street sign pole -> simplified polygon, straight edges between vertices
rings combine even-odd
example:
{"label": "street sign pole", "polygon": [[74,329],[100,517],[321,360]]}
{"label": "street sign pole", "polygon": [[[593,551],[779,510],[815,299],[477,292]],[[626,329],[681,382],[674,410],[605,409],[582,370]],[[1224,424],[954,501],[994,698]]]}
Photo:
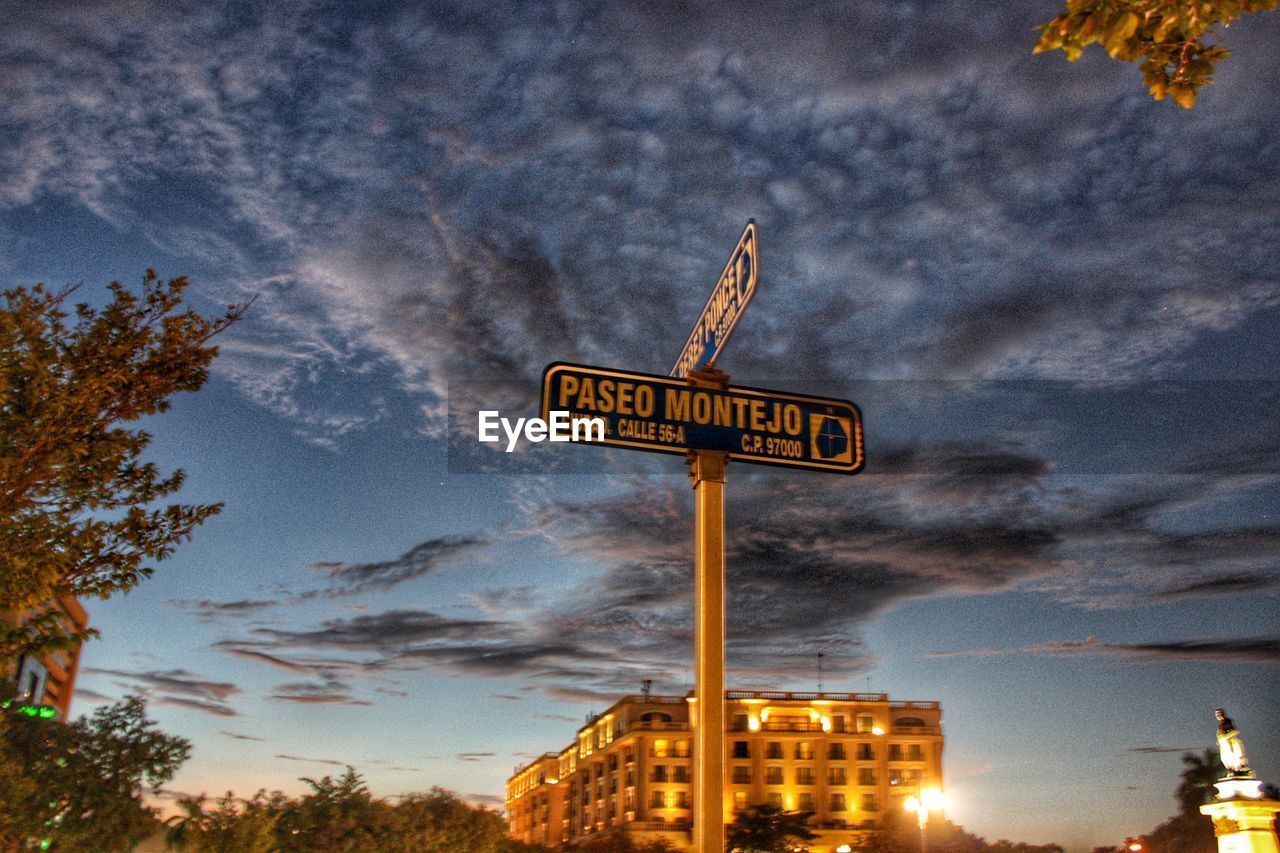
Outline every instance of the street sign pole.
{"label": "street sign pole", "polygon": [[[721,853],[725,848],[724,799],[725,714],[724,661],[725,635],[725,566],[724,543],[725,517],[724,502],[725,476],[728,454],[722,451],[694,450],[688,453],[689,472],[695,494],[695,634],[694,805],[693,836],[697,853]],[[691,371],[688,382],[695,387],[723,389],[728,387],[728,375],[713,368]]]}
{"label": "street sign pole", "polygon": [[729,376],[713,366],[757,286],[759,263],[755,222],[748,223],[669,377],[555,362],[544,370],[541,403],[542,418],[567,417],[573,422],[598,422],[601,430],[594,438],[588,429],[584,443],[685,455],[695,495],[695,681],[691,718],[694,745],[693,838],[695,853],[723,853],[725,846],[725,633],[725,470],[729,460],[856,475],[864,467],[861,411],[850,401],[729,385]]}

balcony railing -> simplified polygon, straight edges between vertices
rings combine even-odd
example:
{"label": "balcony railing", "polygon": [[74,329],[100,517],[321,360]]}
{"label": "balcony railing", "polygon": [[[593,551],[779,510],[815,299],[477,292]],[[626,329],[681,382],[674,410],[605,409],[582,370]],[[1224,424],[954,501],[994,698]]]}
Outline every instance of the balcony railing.
{"label": "balcony railing", "polygon": [[941,726],[933,725],[916,726],[910,725],[895,725],[892,728],[894,734],[941,735]]}
{"label": "balcony railing", "polygon": [[665,822],[645,821],[634,821],[624,824],[625,829],[638,831],[689,830],[692,822],[684,820],[673,820]]}
{"label": "balcony railing", "polygon": [[646,721],[634,721],[627,726],[627,730],[662,731],[685,731],[689,730],[689,724],[684,722]]}
{"label": "balcony railing", "polygon": [[820,723],[810,722],[781,722],[767,721],[760,724],[761,730],[768,732],[780,732],[784,731],[793,732],[819,732],[823,730]]}
{"label": "balcony railing", "polygon": [[[888,702],[888,694],[880,693],[841,693],[817,692],[749,691],[726,691],[726,699],[733,700],[753,699],[806,701],[823,700],[841,702]],[[909,707],[917,707],[913,702]],[[906,703],[896,703],[906,706]]]}

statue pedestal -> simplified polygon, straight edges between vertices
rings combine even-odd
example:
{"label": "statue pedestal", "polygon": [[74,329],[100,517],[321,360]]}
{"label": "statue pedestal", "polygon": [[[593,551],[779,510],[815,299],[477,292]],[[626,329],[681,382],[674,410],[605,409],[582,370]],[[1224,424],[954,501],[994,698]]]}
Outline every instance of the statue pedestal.
{"label": "statue pedestal", "polygon": [[1255,779],[1245,778],[1228,778],[1216,784],[1218,798],[1199,807],[1201,812],[1212,819],[1220,853],[1280,853],[1277,837],[1272,828],[1276,814],[1280,812],[1280,801],[1265,798],[1262,793],[1262,783]]}

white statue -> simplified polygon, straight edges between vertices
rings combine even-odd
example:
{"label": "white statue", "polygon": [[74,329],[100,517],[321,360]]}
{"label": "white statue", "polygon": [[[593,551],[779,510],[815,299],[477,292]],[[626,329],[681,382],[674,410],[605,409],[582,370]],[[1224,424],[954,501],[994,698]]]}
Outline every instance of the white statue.
{"label": "white statue", "polygon": [[1233,722],[1226,714],[1224,709],[1218,708],[1214,713],[1219,722],[1217,739],[1222,763],[1231,777],[1242,777],[1251,778],[1253,774],[1247,760],[1240,735]]}

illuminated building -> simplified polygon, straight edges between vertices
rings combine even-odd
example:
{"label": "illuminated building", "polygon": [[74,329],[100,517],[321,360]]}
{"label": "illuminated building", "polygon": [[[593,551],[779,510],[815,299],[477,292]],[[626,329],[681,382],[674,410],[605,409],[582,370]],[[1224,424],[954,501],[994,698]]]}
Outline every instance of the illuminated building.
{"label": "illuminated building", "polygon": [[[6,681],[16,681],[18,698],[34,705],[44,705],[58,708],[60,720],[68,720],[80,655],[80,646],[71,649],[50,651],[22,657],[15,661],[3,661],[0,673]],[[77,630],[85,628],[88,622],[88,615],[75,597],[62,596],[55,600],[54,606],[67,626]],[[0,614],[0,619],[12,619],[4,614]]]}
{"label": "illuminated building", "polygon": [[[800,693],[727,691],[724,820],[752,806],[769,804],[788,811],[814,812],[808,826],[819,836],[807,845],[815,853],[828,853],[843,845],[858,845],[862,829],[875,828],[890,809],[902,814],[906,797],[919,792],[924,785],[940,786],[943,742],[940,704],[932,701],[890,701],[885,693]],[[611,829],[667,838],[683,850],[689,846],[692,815],[690,697],[629,695],[586,722],[570,745],[558,753],[547,753],[519,769],[507,780],[506,797],[510,836],[523,842],[554,845]]]}

